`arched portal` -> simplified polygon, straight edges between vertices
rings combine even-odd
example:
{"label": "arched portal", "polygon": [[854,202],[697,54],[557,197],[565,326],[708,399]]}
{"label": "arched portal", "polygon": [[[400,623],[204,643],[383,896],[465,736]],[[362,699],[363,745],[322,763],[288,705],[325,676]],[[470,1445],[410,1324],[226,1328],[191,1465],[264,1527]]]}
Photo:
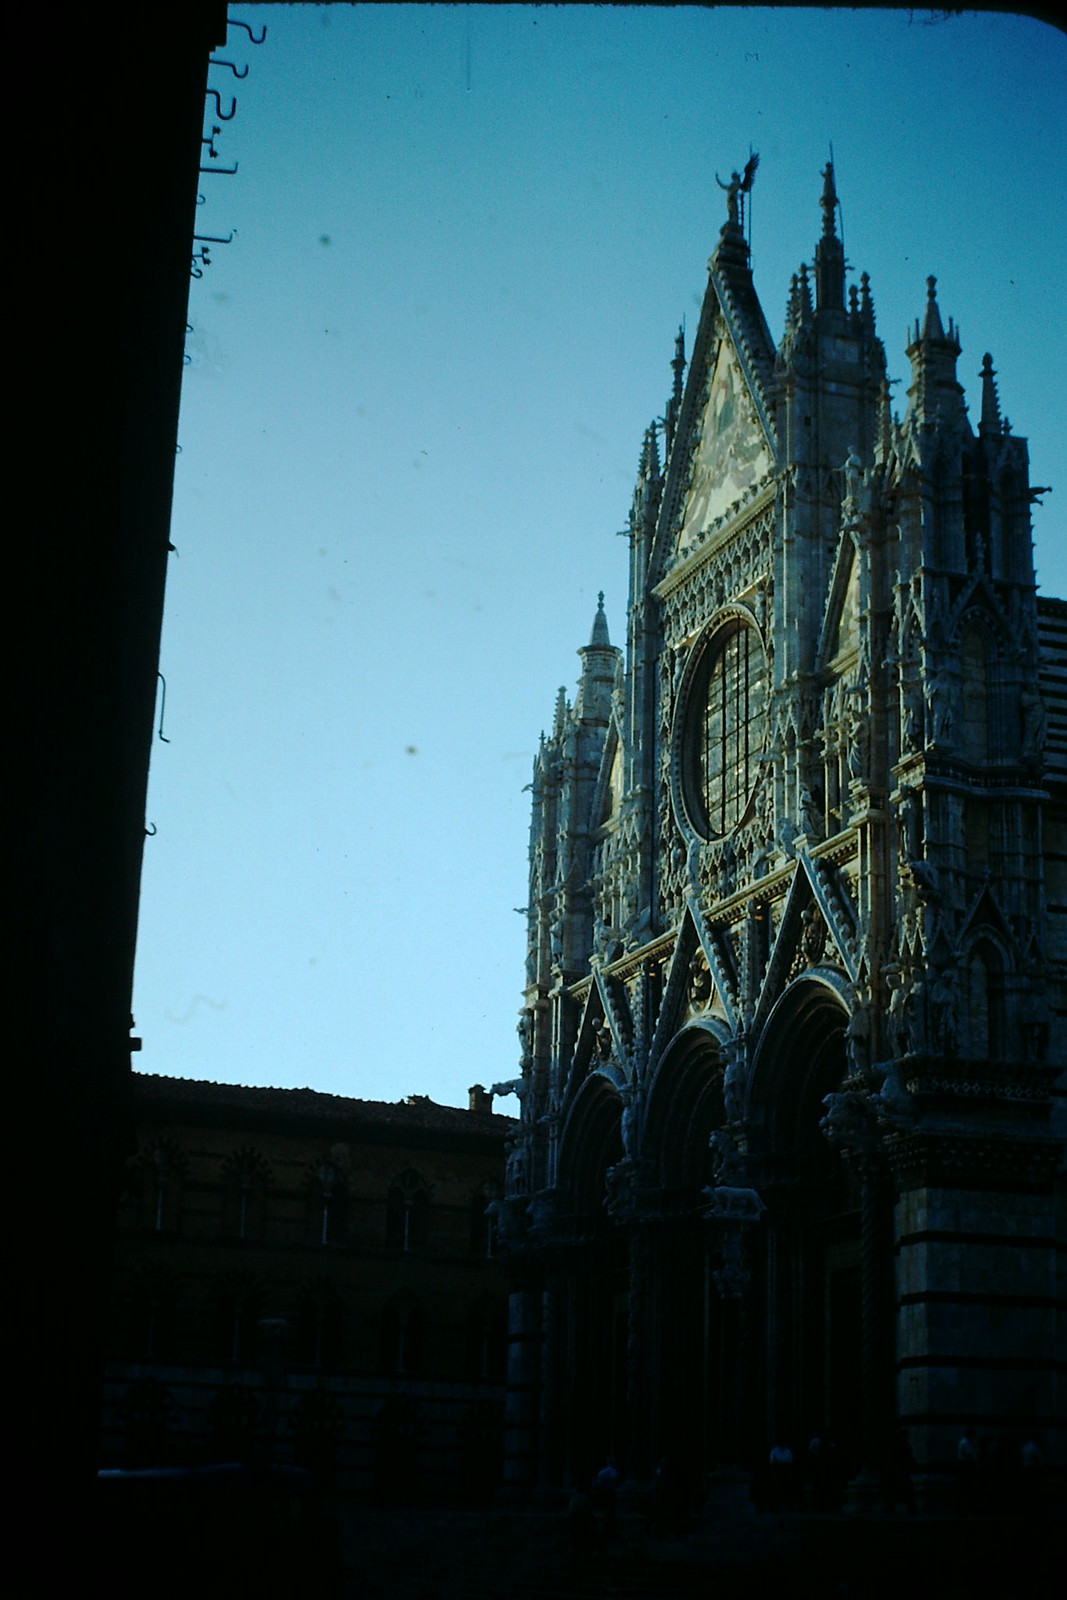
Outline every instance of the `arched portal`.
{"label": "arched portal", "polygon": [[616,1083],[606,1073],[595,1073],[582,1084],[568,1114],[561,1139],[558,1173],[557,1247],[546,1274],[547,1359],[551,1373],[548,1389],[554,1413],[546,1418],[546,1461],[550,1481],[586,1486],[609,1454],[624,1468],[627,1442],[626,1391],[627,1355],[627,1252],[625,1235],[605,1207],[608,1171],[622,1162],[621,1099]]}
{"label": "arched portal", "polygon": [[839,1088],[846,1071],[845,1034],[848,1014],[834,975],[809,974],[792,985],[775,1006],[757,1049],[750,1096],[750,1153],[759,1191],[768,1208],[760,1241],[758,1270],[753,1273],[754,1326],[763,1332],[751,1366],[747,1409],[762,1451],[777,1440],[790,1441],[795,1454],[817,1433],[834,1439],[842,1466],[851,1472],[860,1466],[862,1437],[860,1194],[852,1174],[820,1130],[824,1097]]}
{"label": "arched portal", "polygon": [[679,1032],[660,1059],[649,1086],[641,1147],[656,1194],[651,1214],[634,1220],[631,1252],[634,1293],[632,1347],[641,1393],[635,1408],[634,1449],[639,1472],[666,1458],[685,1481],[698,1482],[723,1456],[722,1369],[723,1309],[714,1283],[717,1244],[705,1219],[707,1201],[704,1191],[712,1176],[709,1166],[709,1135],[724,1122],[723,1087],[724,1065],[719,1037],[714,1028],[698,1023]]}

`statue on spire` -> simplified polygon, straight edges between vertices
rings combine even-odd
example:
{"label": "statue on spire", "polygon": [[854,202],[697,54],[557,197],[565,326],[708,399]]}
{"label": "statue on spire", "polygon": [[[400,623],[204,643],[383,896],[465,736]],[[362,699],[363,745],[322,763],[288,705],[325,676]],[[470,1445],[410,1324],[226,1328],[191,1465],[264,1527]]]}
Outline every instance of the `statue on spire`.
{"label": "statue on spire", "polygon": [[759,160],[758,153],[753,153],[746,164],[743,175],[734,170],[729,183],[723,183],[716,172],[716,183],[728,195],[728,225],[734,228],[741,228],[743,224],[743,203],[739,198],[742,194],[750,192]]}

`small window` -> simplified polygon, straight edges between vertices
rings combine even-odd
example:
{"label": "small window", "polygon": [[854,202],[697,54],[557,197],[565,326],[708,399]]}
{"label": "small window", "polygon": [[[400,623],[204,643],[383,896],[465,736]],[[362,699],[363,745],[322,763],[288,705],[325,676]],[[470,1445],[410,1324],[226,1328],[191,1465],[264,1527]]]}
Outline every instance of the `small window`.
{"label": "small window", "polygon": [[255,1239],[263,1236],[265,1219],[265,1199],[271,1176],[267,1162],[253,1147],[243,1147],[228,1158],[223,1167],[223,1207],[222,1224],[224,1237],[242,1240]]}
{"label": "small window", "polygon": [[344,1174],[332,1159],[324,1159],[314,1164],[305,1175],[306,1205],[306,1236],[308,1240],[325,1246],[343,1243],[347,1235],[348,1219],[348,1186]]}
{"label": "small window", "polygon": [[134,1186],[139,1198],[139,1218],[141,1227],[160,1234],[177,1232],[180,1221],[187,1163],[184,1153],[169,1139],[160,1137],[143,1148],[137,1162],[138,1171],[134,1180]]}
{"label": "small window", "polygon": [[424,1249],[427,1243],[429,1198],[421,1176],[409,1168],[390,1188],[387,1201],[386,1236],[387,1249],[393,1254],[405,1254]]}

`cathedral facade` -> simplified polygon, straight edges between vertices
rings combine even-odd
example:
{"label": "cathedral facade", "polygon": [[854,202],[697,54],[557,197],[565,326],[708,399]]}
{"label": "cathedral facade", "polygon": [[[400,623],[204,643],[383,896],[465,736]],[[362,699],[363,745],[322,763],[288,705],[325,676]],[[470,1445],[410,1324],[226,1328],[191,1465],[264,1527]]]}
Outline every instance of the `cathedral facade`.
{"label": "cathedral facade", "polygon": [[610,1453],[630,1483],[645,1483],[664,1456],[698,1478],[728,1464],[753,1468],[773,1444],[829,1435],[855,1480],[875,1482],[897,1428],[905,1428],[929,1496],[951,1470],[962,1430],[1014,1445],[1030,1434],[1050,1464],[1065,1462],[1064,982],[1067,975],[1067,606],[1035,592],[1027,447],[1001,415],[991,356],[983,358],[979,424],[970,423],[956,369],[961,343],[938,305],[934,278],[906,349],[912,372],[903,418],[894,415],[868,278],[847,285],[832,166],[825,168],[815,260],[794,275],[778,348],[755,293],[742,220],[747,176],[734,174],[690,356],[679,334],[665,416],[646,431],[629,522],[630,568],[626,647],[612,645],[601,597],[572,705],[562,689],[534,765],[519,1128],[511,1142],[500,1225],[512,1259],[507,1474],[514,1489],[583,1484]]}

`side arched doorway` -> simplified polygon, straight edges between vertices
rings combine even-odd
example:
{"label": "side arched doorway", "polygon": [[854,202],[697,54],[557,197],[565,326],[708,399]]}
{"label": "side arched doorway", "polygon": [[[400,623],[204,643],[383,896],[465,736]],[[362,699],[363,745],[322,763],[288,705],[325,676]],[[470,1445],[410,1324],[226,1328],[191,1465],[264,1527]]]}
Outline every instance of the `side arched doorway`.
{"label": "side arched doorway", "polygon": [[810,974],[793,984],[774,1007],[757,1049],[749,1101],[750,1155],[756,1184],[767,1207],[753,1270],[753,1327],[763,1331],[752,1361],[746,1408],[755,1464],[774,1442],[789,1442],[797,1456],[815,1433],[833,1439],[841,1466],[851,1475],[862,1463],[861,1200],[857,1179],[821,1131],[824,1097],[840,1088],[846,1072],[845,1031],[849,1015],[833,977]]}
{"label": "side arched doorway", "polygon": [[627,1450],[627,1348],[628,1258],[626,1235],[605,1208],[608,1170],[622,1162],[621,1099],[615,1083],[606,1074],[595,1073],[584,1082],[569,1112],[561,1139],[555,1242],[545,1267],[546,1361],[545,1471],[549,1482],[586,1487],[610,1454],[624,1470]]}

